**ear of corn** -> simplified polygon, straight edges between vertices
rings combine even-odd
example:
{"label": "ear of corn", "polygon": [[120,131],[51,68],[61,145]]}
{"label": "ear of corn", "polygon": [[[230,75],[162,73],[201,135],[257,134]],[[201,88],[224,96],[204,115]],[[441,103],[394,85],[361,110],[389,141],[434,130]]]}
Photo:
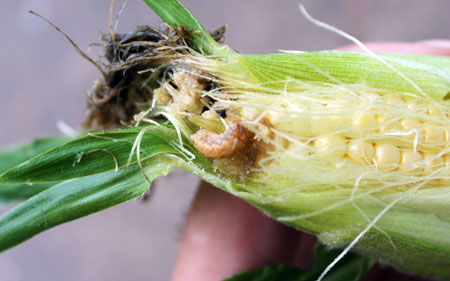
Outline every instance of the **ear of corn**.
{"label": "ear of corn", "polygon": [[[251,202],[268,215],[303,230],[317,234],[325,244],[335,247],[342,247],[348,244],[382,213],[381,217],[355,246],[356,251],[393,265],[402,270],[450,279],[450,224],[447,218],[450,213],[450,177],[449,120],[450,58],[396,54],[379,54],[375,57],[365,53],[329,51],[316,53],[289,53],[266,55],[215,54],[216,57],[195,56],[180,60],[175,64],[182,69],[197,68],[219,85],[219,90],[201,93],[217,101],[213,108],[227,109],[227,120],[237,120],[251,132],[263,153],[258,155],[250,170],[250,179],[225,181],[209,180],[215,184],[234,194]],[[216,166],[224,175],[237,176],[228,170],[236,161],[231,159],[215,159]],[[169,107],[165,110],[181,119],[186,114]],[[243,166],[238,164],[235,168],[240,170]]]}
{"label": "ear of corn", "polygon": [[[323,243],[335,247],[343,247],[351,242],[383,211],[389,209],[354,247],[355,251],[395,266],[399,269],[424,275],[450,278],[450,226],[448,218],[450,211],[450,152],[448,131],[450,127],[448,94],[450,60],[442,57],[435,67],[434,58],[402,55],[378,55],[394,67],[395,71],[381,64],[377,59],[364,54],[332,52],[266,55],[238,55],[219,60],[199,59],[197,66],[207,73],[212,73],[223,87],[222,91],[210,95],[239,116],[241,123],[259,139],[270,147],[269,152],[255,164],[252,179],[231,192],[250,201],[270,216],[300,229],[317,234]],[[410,78],[406,82],[398,73]],[[248,114],[249,108],[257,112]]]}
{"label": "ear of corn", "polygon": [[[154,106],[135,118],[142,122],[161,114],[174,125],[172,129],[155,129],[159,125],[149,125],[137,134],[132,154],[147,132],[158,142],[144,141],[155,154],[147,153],[148,160],[161,154],[170,154],[178,160],[167,166],[178,165],[229,192],[252,203],[270,217],[316,235],[328,246],[338,248],[347,246],[358,237],[354,250],[404,271],[450,280],[450,132],[450,116],[448,96],[450,92],[450,58],[410,55],[380,54],[376,56],[347,52],[290,53],[267,55],[240,55],[218,46],[193,16],[178,1],[145,0],[171,27],[185,26],[188,30],[188,48],[160,67],[170,69],[168,80],[158,81],[158,89],[150,89],[154,94]],[[84,176],[113,169],[109,154],[100,159],[93,157],[86,167],[58,168],[81,150],[80,146],[68,145],[58,153],[54,150],[3,174],[0,182],[33,182],[68,179],[76,174]],[[120,170],[130,165],[128,145],[111,146]],[[64,155],[60,152],[71,148],[71,154]],[[47,174],[57,168],[64,172]],[[119,134],[106,140],[121,139]],[[78,143],[94,142],[88,138]],[[207,83],[216,86],[208,89]]]}

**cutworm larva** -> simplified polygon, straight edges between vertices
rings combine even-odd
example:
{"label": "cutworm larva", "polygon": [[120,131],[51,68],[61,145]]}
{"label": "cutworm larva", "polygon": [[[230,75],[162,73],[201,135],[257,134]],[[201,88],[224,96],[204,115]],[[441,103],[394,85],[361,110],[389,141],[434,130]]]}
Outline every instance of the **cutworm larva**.
{"label": "cutworm larva", "polygon": [[247,141],[247,134],[244,129],[242,125],[237,122],[231,122],[226,129],[222,134],[218,134],[205,129],[201,129],[191,136],[192,139],[196,148],[204,155],[210,158],[223,158],[228,156],[244,147]]}

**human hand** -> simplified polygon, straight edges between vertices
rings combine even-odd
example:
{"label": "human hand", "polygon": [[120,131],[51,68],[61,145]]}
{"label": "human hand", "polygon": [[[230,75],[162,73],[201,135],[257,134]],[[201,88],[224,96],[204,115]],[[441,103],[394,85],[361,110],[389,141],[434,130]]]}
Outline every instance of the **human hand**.
{"label": "human hand", "polygon": [[[198,281],[221,280],[245,270],[255,269],[270,265],[281,263],[301,267],[307,267],[312,265],[315,237],[298,231],[275,221],[265,216],[249,204],[202,181],[187,217],[181,238],[179,252],[171,281]],[[373,43],[367,43],[366,46],[374,52],[384,52],[412,53],[450,56],[450,41],[436,40],[414,43],[391,42]],[[399,274],[392,268],[376,266],[360,281],[385,280],[394,280],[398,281],[407,280],[413,281],[422,279]],[[356,46],[351,45],[340,48],[344,50],[360,50]]]}

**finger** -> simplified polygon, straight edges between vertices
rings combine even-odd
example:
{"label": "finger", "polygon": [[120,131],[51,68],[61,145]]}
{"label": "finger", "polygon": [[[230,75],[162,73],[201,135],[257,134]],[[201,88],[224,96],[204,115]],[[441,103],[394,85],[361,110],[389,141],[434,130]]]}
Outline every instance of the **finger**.
{"label": "finger", "polygon": [[[377,52],[399,53],[403,53],[424,54],[433,55],[450,56],[450,41],[442,40],[431,40],[427,41],[415,42],[410,43],[400,42],[368,42],[363,44],[372,51]],[[357,51],[363,51],[360,47],[356,45],[346,45],[338,49],[342,50]]]}
{"label": "finger", "polygon": [[244,201],[222,191],[206,183],[202,183],[200,186],[187,217],[180,243],[179,251],[172,279],[173,281],[206,280],[221,280],[231,275],[245,270],[259,268],[269,264],[291,262],[296,249],[299,232],[278,223],[267,217]]}

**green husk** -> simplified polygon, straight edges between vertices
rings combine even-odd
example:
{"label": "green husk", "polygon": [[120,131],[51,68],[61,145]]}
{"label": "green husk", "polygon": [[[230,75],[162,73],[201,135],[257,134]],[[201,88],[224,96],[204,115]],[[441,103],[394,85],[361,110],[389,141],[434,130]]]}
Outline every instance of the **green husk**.
{"label": "green husk", "polygon": [[[414,118],[420,121],[419,131],[429,125],[442,130],[449,127],[447,97],[450,92],[450,58],[413,55],[381,54],[374,56],[369,54],[337,51],[259,55],[241,55],[217,44],[189,11],[176,0],[145,0],[170,26],[186,28],[187,49],[157,67],[167,67],[191,74],[201,73],[217,85],[215,89],[201,92],[227,109],[237,113],[233,116],[255,135],[260,150],[267,149],[268,155],[244,177],[231,176],[216,169],[215,162],[201,154],[195,147],[191,139],[192,134],[202,126],[217,132],[223,128],[216,120],[206,121],[189,112],[180,112],[168,106],[157,106],[145,112],[146,119],[162,114],[174,125],[169,126],[152,124],[83,136],[39,155],[7,171],[0,176],[0,184],[64,181],[20,205],[0,218],[0,250],[5,250],[45,229],[131,199],[145,192],[148,180],[167,173],[175,166],[181,167],[224,190],[251,203],[267,215],[301,230],[318,235],[320,241],[332,248],[343,248],[355,241],[354,251],[403,271],[450,281],[450,187],[444,183],[449,180],[449,167],[441,167],[430,175],[422,176],[395,171],[382,171],[372,166],[364,167],[345,162],[336,162],[329,154],[322,158],[312,144],[318,135],[363,136],[368,140],[388,143],[422,151],[439,151],[441,144],[415,144],[412,139],[403,140],[399,135],[367,134],[361,131],[348,131],[350,119],[357,113],[390,114],[395,120]],[[274,138],[266,137],[256,121],[244,118],[243,109],[257,110],[261,116],[277,113],[282,121],[265,129],[276,129]],[[419,101],[422,105],[416,110],[408,110],[379,101],[374,102],[366,97],[369,91],[383,97],[400,97],[411,102]],[[429,108],[443,111],[442,116],[430,117],[425,113]],[[450,151],[446,144],[439,157]],[[287,139],[294,148],[282,146]],[[295,107],[306,103],[305,109]],[[164,86],[165,81],[155,81]]]}
{"label": "green husk", "polygon": [[[335,84],[354,84],[363,83],[369,87],[388,91],[412,93],[419,96],[428,95],[435,100],[442,101],[450,94],[450,58],[444,57],[437,59],[433,56],[394,54],[378,54],[379,58],[390,64],[396,71],[387,67],[379,60],[366,53],[335,51],[324,51],[322,52],[296,53],[287,53],[263,55],[240,55],[228,56],[224,63],[222,60],[210,62],[216,65],[211,66],[211,71],[229,79],[245,81],[256,84],[265,83],[265,86],[280,89],[285,87],[286,78],[297,79],[304,81],[319,82]],[[398,73],[400,72],[413,81],[418,88],[402,78]]]}

